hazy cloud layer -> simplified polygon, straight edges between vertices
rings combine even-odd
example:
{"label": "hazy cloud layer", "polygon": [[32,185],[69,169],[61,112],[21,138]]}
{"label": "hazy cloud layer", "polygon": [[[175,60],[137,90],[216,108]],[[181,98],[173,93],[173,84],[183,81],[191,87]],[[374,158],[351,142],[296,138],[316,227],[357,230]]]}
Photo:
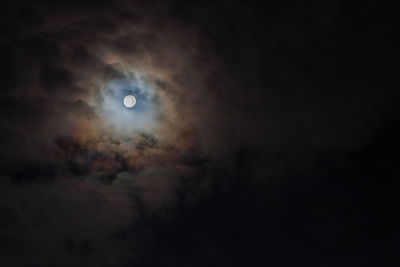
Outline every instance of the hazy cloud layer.
{"label": "hazy cloud layer", "polygon": [[[398,44],[393,19],[378,3],[365,4],[352,15],[353,5],[338,1],[323,1],[318,4],[304,4],[269,2],[264,6],[236,1],[207,1],[192,5],[169,1],[71,1],[64,3],[17,1],[5,1],[0,8],[1,25],[0,30],[0,150],[1,190],[0,199],[2,252],[0,260],[11,266],[28,263],[43,266],[122,266],[141,265],[192,266],[214,264],[229,267],[250,257],[255,265],[265,250],[275,251],[280,246],[291,254],[304,255],[318,262],[330,263],[317,252],[296,244],[296,235],[292,243],[281,244],[271,229],[280,226],[281,211],[293,212],[289,203],[297,203],[295,186],[328,205],[334,196],[322,181],[337,178],[324,174],[334,168],[336,176],[354,175],[352,156],[367,148],[398,119],[398,80],[393,70],[398,68],[398,54],[389,48]],[[138,95],[137,110],[128,110],[122,104],[122,97],[130,91]],[[351,194],[344,193],[337,198],[343,204],[351,200]],[[316,230],[329,232],[335,221]],[[381,12],[373,25],[368,23],[375,12]],[[271,235],[259,241],[257,231]],[[316,182],[321,191],[308,191]],[[350,231],[357,229],[357,223],[351,220]],[[363,25],[362,29],[349,27],[357,22]],[[303,215],[294,212],[294,219],[301,220]],[[233,220],[241,227],[229,226]],[[238,255],[228,259],[229,252]]]}

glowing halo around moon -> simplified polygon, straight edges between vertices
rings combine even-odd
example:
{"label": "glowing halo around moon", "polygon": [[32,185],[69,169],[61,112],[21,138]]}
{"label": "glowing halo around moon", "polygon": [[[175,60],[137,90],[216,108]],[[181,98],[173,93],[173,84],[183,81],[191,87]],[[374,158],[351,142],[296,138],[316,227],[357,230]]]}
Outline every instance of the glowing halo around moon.
{"label": "glowing halo around moon", "polygon": [[133,108],[136,104],[136,98],[132,95],[128,95],[126,96],[125,97],[123,102],[124,104],[127,108]]}

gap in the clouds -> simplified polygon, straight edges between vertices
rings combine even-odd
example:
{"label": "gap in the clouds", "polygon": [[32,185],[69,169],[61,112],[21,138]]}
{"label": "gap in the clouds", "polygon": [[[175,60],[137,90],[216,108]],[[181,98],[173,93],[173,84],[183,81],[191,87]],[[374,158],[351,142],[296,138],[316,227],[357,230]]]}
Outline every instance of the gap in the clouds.
{"label": "gap in the clouds", "polygon": [[[100,97],[101,100],[98,104],[98,109],[99,117],[103,119],[107,128],[113,129],[121,134],[130,135],[134,132],[141,132],[151,134],[157,127],[160,123],[160,118],[162,118],[162,105],[157,90],[156,85],[142,75],[130,72],[126,73],[120,71],[113,77],[109,77],[99,89]],[[136,99],[136,105],[132,108],[124,107],[123,100],[126,95],[133,95]]]}

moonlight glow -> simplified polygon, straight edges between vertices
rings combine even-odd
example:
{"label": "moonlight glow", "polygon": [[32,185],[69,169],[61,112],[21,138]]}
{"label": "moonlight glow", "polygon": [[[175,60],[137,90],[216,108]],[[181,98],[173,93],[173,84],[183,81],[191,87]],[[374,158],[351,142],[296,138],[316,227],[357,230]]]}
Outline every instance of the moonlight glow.
{"label": "moonlight glow", "polygon": [[124,105],[129,108],[133,108],[136,104],[136,98],[132,95],[127,95],[126,97],[125,95],[124,101]]}
{"label": "moonlight glow", "polygon": [[99,118],[103,118],[105,129],[112,129],[120,134],[131,136],[133,132],[140,133],[154,134],[155,129],[162,126],[162,114],[166,114],[163,108],[163,99],[161,95],[159,87],[147,77],[152,74],[146,73],[132,72],[122,68],[117,70],[119,74],[114,77],[108,77],[108,80],[102,83],[99,89],[101,100],[96,110],[99,114]]}

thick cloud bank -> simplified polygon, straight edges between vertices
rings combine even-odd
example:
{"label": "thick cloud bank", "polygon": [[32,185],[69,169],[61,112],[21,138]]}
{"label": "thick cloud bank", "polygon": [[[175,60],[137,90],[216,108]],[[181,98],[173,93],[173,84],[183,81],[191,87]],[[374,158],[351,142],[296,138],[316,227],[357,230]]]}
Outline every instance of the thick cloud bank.
{"label": "thick cloud bank", "polygon": [[[364,265],[380,258],[393,259],[393,241],[382,228],[386,220],[399,221],[381,211],[398,200],[394,196],[397,158],[389,156],[398,149],[399,83],[395,71],[399,66],[398,41],[393,9],[378,1],[357,6],[341,1],[326,1],[300,4],[278,1],[247,3],[243,1],[203,1],[197,4],[182,4],[177,1],[99,1],[5,1],[0,4],[0,222],[0,266],[345,266],[338,255],[343,255],[349,266]],[[135,95],[137,104],[129,109],[122,104],[127,94]],[[367,235],[369,230],[377,232],[376,236]]]}

